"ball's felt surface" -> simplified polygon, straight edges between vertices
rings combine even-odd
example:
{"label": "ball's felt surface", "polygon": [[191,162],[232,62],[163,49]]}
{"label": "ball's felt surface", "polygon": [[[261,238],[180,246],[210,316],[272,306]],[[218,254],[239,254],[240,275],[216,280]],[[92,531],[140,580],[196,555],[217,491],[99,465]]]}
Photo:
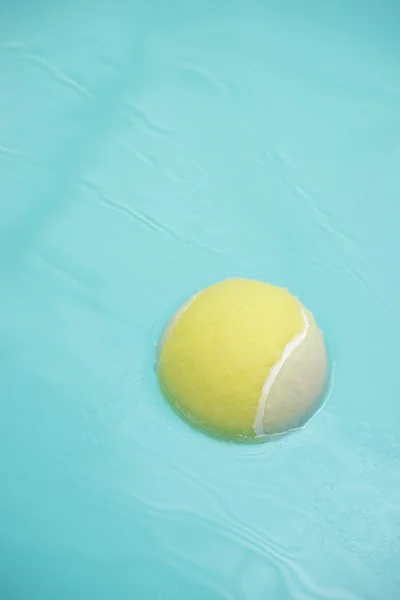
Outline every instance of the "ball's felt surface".
{"label": "ball's felt surface", "polygon": [[266,283],[244,279],[230,279],[207,288],[190,299],[171,320],[162,340],[158,365],[158,373],[160,384],[166,396],[179,411],[192,421],[213,432],[233,438],[253,437],[282,432],[299,426],[308,418],[320,399],[326,382],[327,360],[323,338],[310,312],[286,290]]}

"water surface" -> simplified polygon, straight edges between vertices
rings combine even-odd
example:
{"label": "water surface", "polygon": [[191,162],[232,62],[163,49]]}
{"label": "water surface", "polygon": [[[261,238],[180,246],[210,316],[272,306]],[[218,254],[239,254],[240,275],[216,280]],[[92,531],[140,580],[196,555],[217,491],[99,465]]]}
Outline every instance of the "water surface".
{"label": "water surface", "polygon": [[[0,1],[0,272],[1,276],[0,597],[7,600],[395,600],[400,595],[400,418],[398,360],[400,281],[399,272],[400,166],[400,10],[396,1],[312,2],[156,0],[37,2]],[[250,276],[290,288],[315,314],[324,331],[336,370],[330,402],[305,430],[265,445],[247,446],[224,444],[193,430],[171,411],[159,392],[154,371],[155,350],[160,333],[173,312],[197,290],[227,276]]]}

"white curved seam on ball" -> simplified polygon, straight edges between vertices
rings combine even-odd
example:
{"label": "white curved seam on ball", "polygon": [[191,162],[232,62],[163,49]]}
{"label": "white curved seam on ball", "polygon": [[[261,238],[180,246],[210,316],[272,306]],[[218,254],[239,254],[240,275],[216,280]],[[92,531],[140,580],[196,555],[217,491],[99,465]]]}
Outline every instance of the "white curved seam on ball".
{"label": "white curved seam on ball", "polygon": [[195,294],[175,313],[167,327],[162,337],[161,344],[161,350],[171,333],[174,327],[180,318],[183,314],[192,304],[196,300],[203,290],[201,290]]}
{"label": "white curved seam on ball", "polygon": [[295,336],[285,347],[281,357],[272,368],[263,386],[259,402],[259,404],[253,428],[257,436],[258,435],[265,435],[263,423],[268,397],[273,385],[285,363],[291,356],[297,347],[306,339],[308,330],[310,326],[307,316],[304,310],[302,308],[301,311],[304,323],[304,330]]}

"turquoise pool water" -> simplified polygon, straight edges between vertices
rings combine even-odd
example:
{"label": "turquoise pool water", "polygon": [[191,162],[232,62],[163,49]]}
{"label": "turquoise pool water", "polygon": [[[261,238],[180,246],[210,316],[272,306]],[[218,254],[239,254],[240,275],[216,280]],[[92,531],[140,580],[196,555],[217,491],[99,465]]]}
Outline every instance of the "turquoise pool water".
{"label": "turquoise pool water", "polygon": [[[183,0],[56,1],[0,1],[0,267],[1,271],[0,598],[6,600],[394,600],[400,597],[400,391],[398,361],[400,281],[399,268],[400,172],[400,4],[394,0],[337,1]],[[254,277],[288,287],[313,310],[325,333],[334,369],[333,387],[326,407],[304,430],[265,445],[245,446],[220,443],[190,428],[173,413],[158,390],[154,369],[155,348],[164,324],[182,302],[198,289],[231,275]]]}

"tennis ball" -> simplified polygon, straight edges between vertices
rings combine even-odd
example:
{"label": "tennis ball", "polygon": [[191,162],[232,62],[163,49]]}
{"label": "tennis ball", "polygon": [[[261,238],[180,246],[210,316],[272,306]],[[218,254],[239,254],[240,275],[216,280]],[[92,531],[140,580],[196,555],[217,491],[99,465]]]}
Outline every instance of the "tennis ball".
{"label": "tennis ball", "polygon": [[269,284],[247,279],[229,279],[201,291],[190,299],[171,320],[161,340],[157,369],[160,386],[168,400],[187,419],[212,433],[231,439],[252,438],[281,433],[300,427],[312,416],[321,401],[327,378],[327,355],[323,337],[312,315],[299,301],[286,290]]}

